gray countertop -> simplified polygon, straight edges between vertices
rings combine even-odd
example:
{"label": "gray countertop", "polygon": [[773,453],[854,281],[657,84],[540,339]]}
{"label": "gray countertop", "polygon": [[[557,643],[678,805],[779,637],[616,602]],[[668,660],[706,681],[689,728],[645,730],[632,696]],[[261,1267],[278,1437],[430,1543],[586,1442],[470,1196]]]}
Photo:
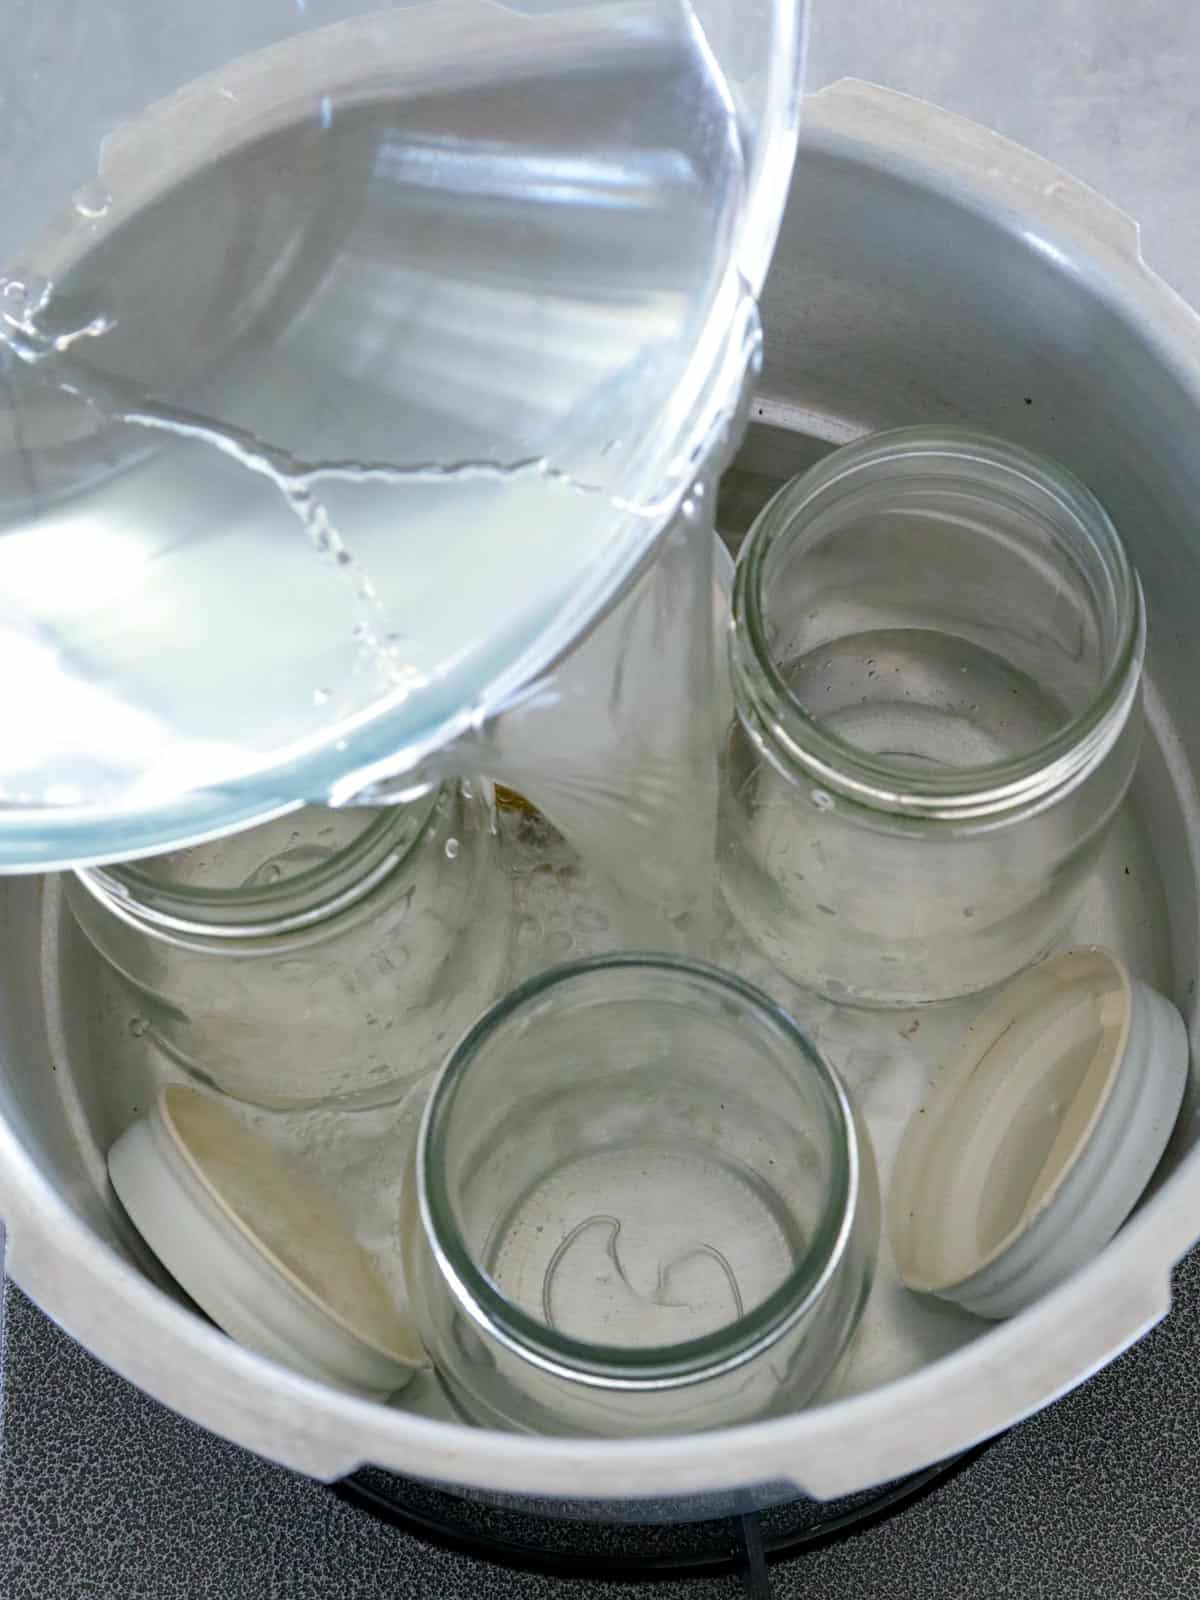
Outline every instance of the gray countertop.
{"label": "gray countertop", "polygon": [[[353,1512],[321,1487],[251,1457],[173,1416],[97,1364],[9,1287],[4,1342],[5,1437],[0,1457],[0,1600],[98,1600],[302,1597],[390,1600],[405,1596],[536,1596],[564,1593],[561,1583],[507,1572],[432,1549]],[[1003,1596],[1143,1600],[1200,1593],[1200,1253],[1179,1269],[1177,1309],[1140,1346],[1083,1388],[1004,1438],[969,1469],[895,1520],[775,1570],[777,1596],[868,1600]],[[1200,149],[1200,8],[1181,0],[879,0],[815,0],[809,81],[814,87],[847,73],[887,83],[991,124],[1091,182],[1142,222],[1145,257],[1185,296],[1200,302],[1200,210],[1195,177]],[[736,1596],[733,1578],[655,1586],[662,1598]],[[616,1597],[628,1591],[575,1584],[576,1594]]]}
{"label": "gray countertop", "polygon": [[1191,303],[1200,305],[1200,7],[1187,0],[977,0],[812,0],[807,82],[814,89],[849,74],[918,96],[995,128],[1089,183],[1141,223],[1144,257]]}

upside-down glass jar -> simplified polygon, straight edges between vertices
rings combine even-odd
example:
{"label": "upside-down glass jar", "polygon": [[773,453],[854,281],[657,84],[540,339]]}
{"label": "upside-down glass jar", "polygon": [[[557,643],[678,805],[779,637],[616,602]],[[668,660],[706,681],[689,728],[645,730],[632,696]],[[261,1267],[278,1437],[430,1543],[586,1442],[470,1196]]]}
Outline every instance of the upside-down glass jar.
{"label": "upside-down glass jar", "polygon": [[67,881],[75,917],[92,945],[129,985],[145,1031],[196,1078],[239,1100],[282,1111],[328,1103],[350,1108],[387,1102],[436,1065],[457,1036],[503,991],[510,949],[511,895],[498,860],[491,791],[467,782],[447,785],[420,801],[380,811],[305,808],[242,834],[134,864],[82,870]]}
{"label": "upside-down glass jar", "polygon": [[1064,469],[1012,444],[966,430],[912,428],[878,435],[843,448],[779,491],[756,521],[738,563],[729,656],[737,716],[723,757],[720,874],[725,898],[745,933],[793,980],[847,1003],[910,1006],[986,989],[1046,954],[1068,929],[1112,818],[1130,783],[1139,751],[1145,622],[1140,586],[1113,525],[1092,493]]}
{"label": "upside-down glass jar", "polygon": [[812,1398],[846,1351],[870,1287],[878,1240],[878,1192],[870,1146],[839,1082],[789,1017],[760,993],[725,973],[668,956],[613,955],[562,966],[531,980],[500,1002],[457,1046],[432,1092],[419,1137],[401,1231],[410,1293],[422,1336],[447,1393],[464,1418],[491,1427],[548,1433],[617,1436],[702,1430],[791,1409]]}

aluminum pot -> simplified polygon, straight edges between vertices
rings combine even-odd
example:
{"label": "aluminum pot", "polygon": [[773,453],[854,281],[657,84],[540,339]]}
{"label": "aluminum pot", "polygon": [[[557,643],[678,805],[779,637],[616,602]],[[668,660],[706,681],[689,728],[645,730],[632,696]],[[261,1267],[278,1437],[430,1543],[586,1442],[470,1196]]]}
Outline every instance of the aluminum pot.
{"label": "aluminum pot", "polygon": [[[1135,225],[1060,171],[987,131],[908,98],[847,81],[810,101],[789,209],[763,302],[768,360],[750,431],[725,490],[728,517],[833,445],[871,429],[933,419],[960,420],[1033,445],[1065,462],[1106,501],[1143,575],[1149,608],[1148,744],[1135,795],[1146,855],[1136,873],[1150,899],[1128,909],[1154,947],[1160,982],[1193,1019],[1197,969],[1199,706],[1190,669],[1200,599],[1200,452],[1200,320],[1141,263]],[[192,1311],[144,1254],[106,1183],[104,1150],[134,1113],[119,1061],[96,1071],[94,981],[54,880],[9,879],[0,888],[5,954],[0,977],[0,1210],[9,1227],[9,1271],[28,1294],[94,1353],[159,1400],[230,1439],[305,1473],[330,1481],[367,1462],[494,1497],[552,1496],[560,1510],[613,1514],[603,1501],[646,1496],[648,1514],[697,1517],[804,1493],[824,1499],[863,1489],[945,1458],[1047,1404],[1126,1348],[1169,1310],[1171,1269],[1200,1233],[1200,1126],[1192,1093],[1153,1192],[1107,1250],[1072,1280],[1005,1325],[929,1319],[853,1395],[786,1418],[697,1437],[591,1443],[490,1434],[410,1410],[353,1400],[238,1348]]]}

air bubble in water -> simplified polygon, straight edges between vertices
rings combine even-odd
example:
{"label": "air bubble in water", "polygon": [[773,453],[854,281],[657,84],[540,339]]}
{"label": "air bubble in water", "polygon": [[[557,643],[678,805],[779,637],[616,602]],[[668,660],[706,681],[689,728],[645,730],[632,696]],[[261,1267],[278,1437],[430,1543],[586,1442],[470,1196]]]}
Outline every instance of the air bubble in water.
{"label": "air bubble in water", "polygon": [[322,128],[327,129],[331,126],[333,115],[332,99],[326,95],[321,97],[319,109],[319,118]]}
{"label": "air bubble in water", "polygon": [[113,197],[105,186],[96,181],[85,185],[75,192],[73,199],[74,208],[79,215],[89,219],[97,219],[106,215],[112,205]]}
{"label": "air bubble in water", "polygon": [[330,700],[331,696],[329,689],[320,688],[312,690],[312,702],[315,707],[319,707],[325,705]]}
{"label": "air bubble in water", "polygon": [[819,789],[814,789],[811,793],[812,802],[819,810],[828,811],[834,808],[834,798],[826,791]]}
{"label": "air bubble in water", "polygon": [[129,1021],[128,1030],[131,1035],[136,1038],[141,1038],[148,1032],[150,1024],[144,1017],[136,1016]]}
{"label": "air bubble in water", "polygon": [[457,858],[460,850],[460,846],[459,841],[455,838],[451,837],[445,841],[444,850],[445,854],[448,859],[453,860]]}

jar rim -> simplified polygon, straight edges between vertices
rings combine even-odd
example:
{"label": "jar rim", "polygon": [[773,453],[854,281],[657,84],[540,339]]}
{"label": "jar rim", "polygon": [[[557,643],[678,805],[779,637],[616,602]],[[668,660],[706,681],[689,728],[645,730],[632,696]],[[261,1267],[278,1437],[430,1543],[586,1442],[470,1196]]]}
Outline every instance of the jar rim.
{"label": "jar rim", "polygon": [[268,938],[300,930],[340,914],[367,897],[413,852],[429,828],[441,794],[440,788],[422,802],[387,807],[351,842],[320,863],[279,882],[224,888],[164,884],[147,874],[136,862],[76,869],[75,878],[109,912],[138,929],[210,940]]}
{"label": "jar rim", "polygon": [[[799,767],[817,784],[871,809],[896,815],[950,821],[992,818],[1036,806],[1072,787],[1098,763],[1120,735],[1138,694],[1147,627],[1141,584],[1108,513],[1090,489],[1065,467],[1019,445],[969,428],[915,426],[877,433],[838,449],[777,491],[752,524],[735,573],[730,634],[730,662],[739,716],[756,747],[776,764]],[[808,515],[851,492],[862,470],[920,457],[1005,472],[1044,491],[1072,516],[1096,553],[1113,596],[1117,633],[1103,679],[1086,706],[1049,737],[1023,754],[969,768],[924,771],[864,750],[821,725],[794,695],[774,658],[767,636],[765,595],[770,557],[803,531]]]}
{"label": "jar rim", "polygon": [[[483,1015],[451,1053],[430,1094],[417,1140],[416,1179],[421,1225],[440,1272],[459,1307],[484,1334],[546,1373],[594,1388],[650,1391],[679,1387],[730,1372],[771,1347],[809,1312],[824,1292],[846,1253],[859,1209],[863,1161],[857,1124],[844,1086],[791,1016],[761,991],[731,973],[702,962],[660,953],[622,952],[576,960],[541,973],[519,985]],[[731,1323],[700,1337],[670,1345],[614,1346],[562,1334],[515,1305],[477,1262],[458,1227],[447,1181],[447,1163],[438,1157],[460,1085],[491,1034],[516,1013],[554,991],[601,972],[668,973],[734,1001],[796,1048],[820,1086],[832,1133],[833,1169],[823,1211],[802,1258],[768,1296]]]}

